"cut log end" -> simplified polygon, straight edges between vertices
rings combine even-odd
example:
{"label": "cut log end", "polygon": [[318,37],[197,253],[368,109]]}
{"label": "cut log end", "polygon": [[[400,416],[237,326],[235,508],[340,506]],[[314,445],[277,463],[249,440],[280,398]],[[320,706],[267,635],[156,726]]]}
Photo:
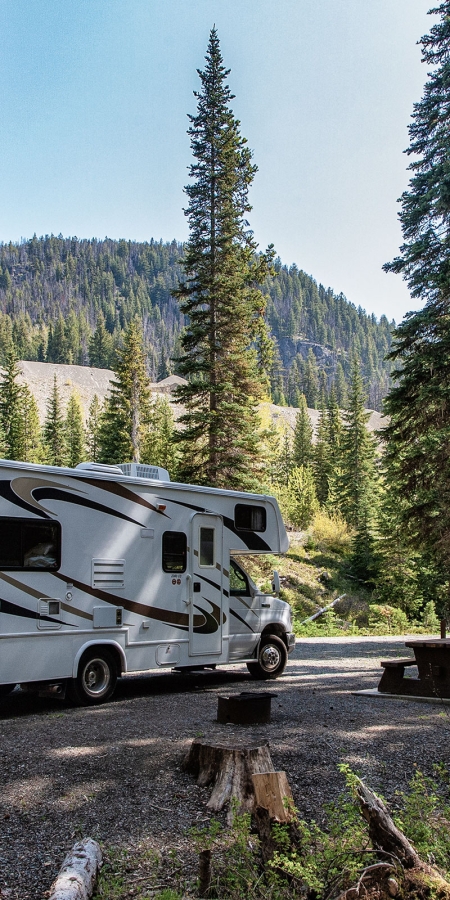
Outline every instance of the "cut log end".
{"label": "cut log end", "polygon": [[88,837],[75,845],[65,858],[59,873],[51,887],[48,900],[90,900],[95,888],[102,861],[102,854],[99,844]]}

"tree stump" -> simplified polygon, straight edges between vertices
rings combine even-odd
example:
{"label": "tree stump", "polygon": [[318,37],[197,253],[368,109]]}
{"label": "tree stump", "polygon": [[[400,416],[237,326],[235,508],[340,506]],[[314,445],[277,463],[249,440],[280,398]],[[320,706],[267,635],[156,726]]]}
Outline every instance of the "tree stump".
{"label": "tree stump", "polygon": [[256,773],[273,772],[273,766],[268,745],[233,748],[220,744],[204,743],[199,739],[195,739],[182,764],[182,769],[195,777],[199,786],[214,785],[207,807],[214,812],[220,811],[226,803],[230,802],[229,821],[231,817],[231,802],[234,798],[238,803],[241,812],[253,810],[255,798],[252,775]]}

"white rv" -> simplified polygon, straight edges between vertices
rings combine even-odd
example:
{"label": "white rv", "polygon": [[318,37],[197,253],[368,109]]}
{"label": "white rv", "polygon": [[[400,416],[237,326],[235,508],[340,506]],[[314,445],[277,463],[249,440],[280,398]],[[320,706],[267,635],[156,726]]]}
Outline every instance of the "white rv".
{"label": "white rv", "polygon": [[75,470],[0,460],[0,696],[9,693],[17,683],[25,689],[65,696],[83,704],[104,702],[112,696],[118,676],[128,672],[168,668],[187,669],[245,662],[254,678],[274,678],[281,674],[295,642],[290,606],[273,595],[262,595],[232,555],[286,552],[289,543],[276,500],[272,497],[172,483],[166,470],[132,463],[114,467],[82,462]]}

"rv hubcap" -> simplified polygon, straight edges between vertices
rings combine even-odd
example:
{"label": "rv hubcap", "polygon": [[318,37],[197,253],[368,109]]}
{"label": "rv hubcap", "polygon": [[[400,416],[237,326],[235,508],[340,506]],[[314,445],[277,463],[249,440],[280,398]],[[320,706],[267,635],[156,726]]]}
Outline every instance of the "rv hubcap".
{"label": "rv hubcap", "polygon": [[261,655],[261,661],[265,669],[271,671],[277,668],[280,663],[280,653],[277,647],[271,644],[264,646]]}
{"label": "rv hubcap", "polygon": [[87,694],[91,696],[98,696],[104,693],[108,688],[111,676],[107,663],[101,658],[90,660],[83,672],[83,685]]}

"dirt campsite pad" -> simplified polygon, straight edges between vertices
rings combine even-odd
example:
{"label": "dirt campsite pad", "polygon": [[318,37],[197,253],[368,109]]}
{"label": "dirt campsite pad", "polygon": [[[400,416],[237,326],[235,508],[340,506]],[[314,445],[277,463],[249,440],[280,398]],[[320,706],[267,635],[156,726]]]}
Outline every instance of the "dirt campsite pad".
{"label": "dirt campsite pad", "polygon": [[405,655],[404,637],[300,639],[284,676],[269,686],[279,695],[272,702],[272,724],[249,726],[221,725],[216,722],[218,693],[247,690],[268,691],[268,682],[252,682],[244,666],[184,675],[167,672],[127,677],[121,680],[113,702],[97,708],[77,708],[17,692],[0,701],[0,900],[42,900],[69,849],[80,838],[89,836],[101,841],[106,855],[127,854],[130,878],[121,895],[130,897],[150,890],[152,851],[164,860],[169,878],[173,848],[189,874],[195,863],[186,830],[210,819],[205,805],[211,790],[199,788],[179,766],[194,737],[230,742],[234,745],[268,741],[275,768],[286,771],[300,815],[322,821],[321,805],[341,793],[344,781],[336,766],[344,761],[389,801],[395,802],[395,792],[406,787],[416,767],[431,775],[434,763],[449,763],[450,707],[356,696],[351,691],[376,687],[381,673],[380,660]]}

